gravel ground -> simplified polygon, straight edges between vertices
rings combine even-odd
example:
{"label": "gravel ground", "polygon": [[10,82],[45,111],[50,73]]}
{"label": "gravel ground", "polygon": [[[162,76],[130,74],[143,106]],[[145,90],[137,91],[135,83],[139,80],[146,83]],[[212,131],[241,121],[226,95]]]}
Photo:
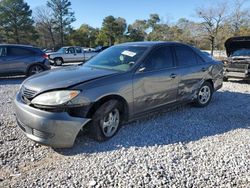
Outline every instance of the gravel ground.
{"label": "gravel ground", "polygon": [[117,135],[107,142],[101,143],[95,142],[82,133],[77,139],[75,145],[72,149],[53,150],[49,147],[39,145],[27,139],[18,129],[13,111],[13,98],[23,79],[19,78],[0,79],[0,160],[0,187],[129,187],[250,187],[250,85],[243,82],[227,82],[219,92],[215,93],[210,105],[202,109],[192,107],[188,105],[135,122],[123,126]]}

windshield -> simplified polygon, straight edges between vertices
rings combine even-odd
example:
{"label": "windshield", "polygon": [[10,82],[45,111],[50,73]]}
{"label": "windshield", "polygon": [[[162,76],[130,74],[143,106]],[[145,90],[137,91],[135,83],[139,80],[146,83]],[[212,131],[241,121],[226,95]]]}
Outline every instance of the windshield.
{"label": "windshield", "polygon": [[60,53],[64,53],[65,49],[63,46],[62,48],[61,48],[56,52]]}
{"label": "windshield", "polygon": [[241,49],[239,50],[238,50],[234,52],[233,53],[231,56],[250,56],[250,49]]}
{"label": "windshield", "polygon": [[110,69],[120,71],[129,71],[147,49],[146,47],[138,46],[115,46],[107,49],[97,55],[84,64],[83,66],[88,66],[98,68]]}

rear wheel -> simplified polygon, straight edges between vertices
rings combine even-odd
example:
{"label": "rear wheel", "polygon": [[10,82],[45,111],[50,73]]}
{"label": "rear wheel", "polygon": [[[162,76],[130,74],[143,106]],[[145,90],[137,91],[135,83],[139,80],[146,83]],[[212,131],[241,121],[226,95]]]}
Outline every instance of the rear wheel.
{"label": "rear wheel", "polygon": [[54,61],[54,65],[59,66],[61,66],[63,63],[63,59],[61,58],[55,58]]}
{"label": "rear wheel", "polygon": [[28,72],[28,76],[30,76],[44,71],[44,68],[40,65],[33,65],[29,68]]}
{"label": "rear wheel", "polygon": [[197,99],[193,102],[194,106],[200,107],[204,107],[208,105],[210,102],[212,98],[213,91],[213,87],[212,87],[211,83],[207,82],[205,82],[200,88],[198,92]]}
{"label": "rear wheel", "polygon": [[107,140],[115,135],[119,129],[122,121],[121,112],[121,104],[116,100],[110,100],[101,105],[97,110],[94,115],[92,119],[92,122],[89,128],[89,131],[91,135],[95,140],[99,141],[103,141]]}

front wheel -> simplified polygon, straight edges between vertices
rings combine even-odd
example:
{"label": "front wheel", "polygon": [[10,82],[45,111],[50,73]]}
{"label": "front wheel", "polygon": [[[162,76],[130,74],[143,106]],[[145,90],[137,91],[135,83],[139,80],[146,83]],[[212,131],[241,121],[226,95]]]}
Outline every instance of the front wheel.
{"label": "front wheel", "polygon": [[119,101],[115,100],[110,100],[101,105],[97,111],[95,113],[92,119],[93,119],[91,124],[89,128],[89,131],[91,135],[95,140],[99,141],[103,141],[107,140],[112,137],[116,134],[120,127],[121,121],[122,119],[121,114],[121,109],[122,109],[120,104]]}
{"label": "front wheel", "polygon": [[193,102],[194,106],[200,107],[204,107],[208,105],[210,102],[212,98],[213,91],[213,87],[212,86],[209,82],[205,82],[200,88],[197,95],[197,99]]}
{"label": "front wheel", "polygon": [[54,61],[54,65],[59,66],[61,66],[63,63],[63,59],[61,58],[55,58]]}

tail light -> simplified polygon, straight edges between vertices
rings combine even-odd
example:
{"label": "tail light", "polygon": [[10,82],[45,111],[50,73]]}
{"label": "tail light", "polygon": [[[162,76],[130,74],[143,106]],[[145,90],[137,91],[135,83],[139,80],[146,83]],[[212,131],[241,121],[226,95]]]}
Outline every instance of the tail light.
{"label": "tail light", "polygon": [[49,56],[47,54],[43,54],[42,57],[48,59],[49,59]]}

